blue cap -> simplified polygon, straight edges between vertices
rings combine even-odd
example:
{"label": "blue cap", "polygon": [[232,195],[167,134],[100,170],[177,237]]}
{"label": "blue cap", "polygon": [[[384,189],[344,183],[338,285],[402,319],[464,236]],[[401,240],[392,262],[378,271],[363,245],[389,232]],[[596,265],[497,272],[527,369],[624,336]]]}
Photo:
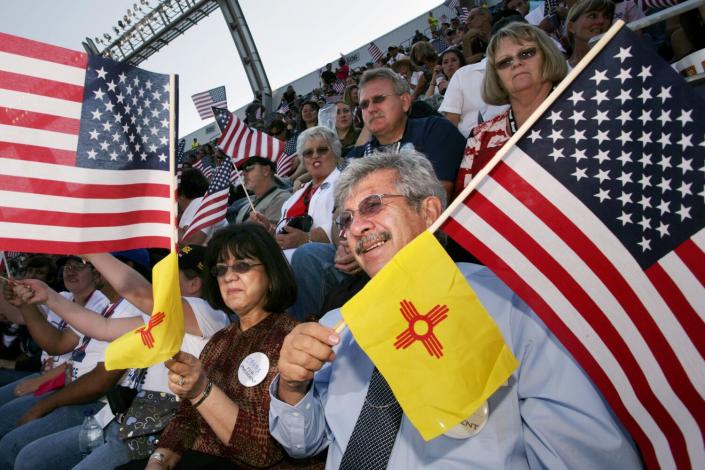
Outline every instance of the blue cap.
{"label": "blue cap", "polygon": [[111,253],[114,257],[129,260],[147,269],[150,269],[150,259],[149,252],[145,249],[132,249],[134,250],[129,250],[114,252]]}

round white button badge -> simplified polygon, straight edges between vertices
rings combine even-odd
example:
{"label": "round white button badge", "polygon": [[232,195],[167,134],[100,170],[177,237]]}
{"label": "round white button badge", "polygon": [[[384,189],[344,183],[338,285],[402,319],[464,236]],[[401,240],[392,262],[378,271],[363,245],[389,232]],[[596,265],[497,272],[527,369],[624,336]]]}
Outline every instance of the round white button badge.
{"label": "round white button badge", "polygon": [[486,400],[475,413],[447,432],[443,435],[456,439],[466,439],[475,436],[483,429],[487,422],[489,414],[489,406]]}
{"label": "round white button badge", "polygon": [[269,370],[269,359],[263,352],[256,352],[247,356],[241,363],[238,370],[238,379],[241,384],[246,387],[252,387],[261,383],[265,378]]}

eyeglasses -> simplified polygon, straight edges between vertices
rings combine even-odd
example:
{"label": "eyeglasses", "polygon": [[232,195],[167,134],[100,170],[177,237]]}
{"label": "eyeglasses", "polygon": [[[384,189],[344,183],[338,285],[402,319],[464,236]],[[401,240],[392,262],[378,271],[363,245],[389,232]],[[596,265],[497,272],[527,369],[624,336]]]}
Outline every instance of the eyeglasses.
{"label": "eyeglasses", "polygon": [[218,278],[226,275],[229,270],[231,270],[235,273],[240,274],[244,274],[248,272],[256,266],[262,265],[262,263],[252,263],[245,261],[237,261],[231,265],[223,264],[216,264],[210,271],[213,276]]}
{"label": "eyeglasses", "polygon": [[250,164],[249,166],[243,168],[242,171],[244,173],[248,173],[253,170],[254,170],[255,166],[254,164]]}
{"label": "eyeglasses", "polygon": [[367,196],[360,201],[357,211],[349,210],[342,211],[336,221],[336,223],[342,233],[350,229],[354,219],[355,212],[362,217],[370,217],[379,213],[384,205],[382,201],[384,198],[397,197],[405,197],[404,195],[390,194],[373,194]]}
{"label": "eyeglasses", "polygon": [[372,103],[377,105],[382,103],[390,96],[395,96],[392,94],[383,94],[381,95],[377,95],[373,96],[370,100],[363,100],[359,102],[359,106],[362,110],[366,110],[369,106]]}
{"label": "eyeglasses", "polygon": [[512,66],[517,60],[523,62],[535,56],[538,51],[537,47],[531,47],[522,50],[515,56],[510,56],[503,59],[495,63],[495,67],[499,70],[503,70],[508,68]]}
{"label": "eyeglasses", "polygon": [[63,272],[78,272],[83,271],[87,266],[88,268],[88,264],[85,264],[73,263],[71,264],[65,264],[62,269],[63,269]]}
{"label": "eyeglasses", "polygon": [[308,159],[309,159],[313,158],[314,154],[314,153],[319,156],[323,156],[327,154],[328,153],[330,149],[329,147],[322,146],[314,149],[308,149],[303,151],[302,154],[303,158]]}

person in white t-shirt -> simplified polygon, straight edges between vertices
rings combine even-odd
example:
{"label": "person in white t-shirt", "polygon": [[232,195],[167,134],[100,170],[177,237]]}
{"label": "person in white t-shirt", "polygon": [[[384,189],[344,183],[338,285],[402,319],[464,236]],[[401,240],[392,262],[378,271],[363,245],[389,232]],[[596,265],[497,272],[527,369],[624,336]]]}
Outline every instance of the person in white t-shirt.
{"label": "person in white t-shirt", "polygon": [[449,83],[439,110],[449,121],[456,125],[465,138],[469,137],[470,130],[479,123],[486,121],[505,111],[508,106],[496,106],[487,104],[482,100],[480,92],[486,64],[486,59],[482,61],[462,67],[454,73]]}
{"label": "person in white t-shirt", "polygon": [[[113,414],[109,414],[105,424],[106,442],[82,460],[77,450],[80,425],[40,439],[27,446],[15,459],[15,468],[35,468],[45,461],[60,462],[62,466],[77,468],[106,468],[125,463],[134,458],[146,458],[153,449],[158,432],[154,432],[144,438],[124,439],[119,430],[128,420],[145,418],[141,416],[133,416],[140,412],[137,402],[151,402],[153,407],[162,408],[166,417],[176,409],[176,400],[168,385],[168,372],[163,363],[159,363],[138,374],[132,374],[130,378],[138,377],[141,383],[135,385],[140,389],[133,403],[118,420],[110,420]],[[229,319],[223,311],[212,308],[201,296],[204,247],[185,245],[179,252],[179,284],[182,292],[186,330],[181,349],[197,357],[212,335],[229,324]],[[55,296],[43,285],[36,283],[34,287],[40,299],[44,299],[74,327],[82,332],[107,341],[112,340],[148,321],[150,316],[143,310],[138,318],[123,319],[103,318],[89,315],[72,304],[68,304]],[[137,278],[136,273],[119,265],[116,259],[107,254],[86,256],[103,269],[112,273],[106,276],[120,284],[122,289],[132,289],[132,294],[123,293],[126,297],[130,296],[144,308],[152,299],[139,298],[145,291],[138,288],[143,282]],[[169,423],[167,418],[163,424]]]}
{"label": "person in white t-shirt", "polygon": [[[0,424],[4,435],[0,441],[0,468],[13,467],[18,453],[24,446],[38,439],[81,423],[85,412],[92,412],[102,407],[105,393],[119,382],[126,384],[123,370],[106,371],[104,367],[104,354],[107,343],[83,335],[66,324],[57,314],[57,309],[51,308],[61,304],[83,310],[89,317],[122,319],[139,318],[139,311],[120,297],[110,284],[102,282],[99,286],[109,302],[99,311],[100,315],[77,304],[68,296],[51,291],[57,301],[48,305],[52,312],[48,320],[38,309],[21,307],[28,329],[39,345],[51,355],[68,355],[64,376],[57,376],[58,383],[45,387],[47,392],[30,400],[18,399],[3,406]],[[96,276],[92,267],[76,257],[61,258],[58,264],[63,267],[64,282],[68,287]],[[16,282],[14,288],[15,302],[44,303],[32,285],[47,286],[40,281],[25,280]],[[142,249],[141,256],[136,258],[148,263],[147,251]],[[13,429],[6,423],[15,420],[18,426]],[[52,322],[58,322],[60,328],[55,326]]]}

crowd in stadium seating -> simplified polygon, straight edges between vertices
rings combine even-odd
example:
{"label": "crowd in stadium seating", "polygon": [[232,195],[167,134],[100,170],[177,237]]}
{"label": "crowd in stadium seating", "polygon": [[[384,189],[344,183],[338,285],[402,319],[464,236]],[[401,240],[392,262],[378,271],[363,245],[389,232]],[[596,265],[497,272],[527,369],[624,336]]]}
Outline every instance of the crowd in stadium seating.
{"label": "crowd in stadium seating", "polygon": [[[322,468],[326,456],[297,462],[290,458],[268,433],[269,384],[275,376],[280,344],[295,324],[284,312],[298,321],[317,318],[348,300],[370,280],[347,245],[334,197],[337,180],[349,160],[363,158],[377,150],[397,153],[409,148],[425,154],[450,200],[457,195],[588,51],[591,37],[605,32],[616,18],[631,22],[653,12],[634,0],[574,0],[542,2],[531,10],[528,0],[507,0],[493,7],[471,7],[463,16],[428,18],[428,30],[417,31],[407,47],[388,45],[382,59],[352,69],[344,57],[320,71],[320,87],[301,95],[289,85],[275,111],[268,114],[258,97],[245,111],[247,124],[286,142],[286,153],[296,153],[298,163],[289,174],[276,175],[276,164],[263,157],[252,157],[241,166],[241,183],[231,187],[227,219],[181,240],[179,270],[188,328],[182,356],[146,371],[104,371],[102,355],[108,342],[150,318],[152,305],[149,269],[167,253],[154,249],[79,257],[32,254],[8,254],[9,274],[19,279],[38,279],[29,283],[5,283],[0,300],[0,468],[175,468],[194,468],[200,462],[220,469],[230,465],[267,468]],[[188,155],[177,194],[182,237],[209,186],[202,162],[214,169],[227,157],[213,143],[195,145]],[[639,34],[669,61],[704,47],[703,12],[697,10],[646,29]],[[105,445],[86,458],[78,451],[78,432],[84,412],[114,405],[125,388],[141,389],[134,402],[115,412],[112,424],[106,423]],[[238,365],[253,351],[265,351],[272,369],[253,389],[237,384]],[[502,73],[520,62],[535,74],[527,87],[515,89]],[[136,437],[124,433],[131,412],[147,426],[148,417],[159,415],[163,421]],[[231,278],[251,276],[253,288],[235,292],[224,287]],[[455,260],[467,260],[469,255],[450,241],[448,250]]]}

